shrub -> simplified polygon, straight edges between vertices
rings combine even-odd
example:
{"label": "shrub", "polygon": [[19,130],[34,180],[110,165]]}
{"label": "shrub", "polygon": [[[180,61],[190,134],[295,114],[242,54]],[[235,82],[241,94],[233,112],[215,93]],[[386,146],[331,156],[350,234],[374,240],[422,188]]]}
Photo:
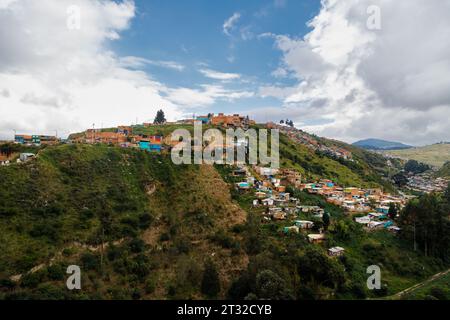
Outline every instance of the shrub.
{"label": "shrub", "polygon": [[207,261],[205,264],[201,286],[201,292],[205,295],[210,298],[213,298],[218,297],[217,296],[220,291],[220,281],[218,273],[215,266],[212,261]]}

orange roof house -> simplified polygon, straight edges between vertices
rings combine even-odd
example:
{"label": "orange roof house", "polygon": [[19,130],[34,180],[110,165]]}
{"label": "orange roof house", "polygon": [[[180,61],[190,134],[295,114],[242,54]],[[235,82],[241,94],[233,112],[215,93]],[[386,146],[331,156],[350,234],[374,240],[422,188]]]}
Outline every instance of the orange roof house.
{"label": "orange roof house", "polygon": [[216,116],[211,117],[211,124],[216,126],[233,127],[240,127],[252,124],[254,124],[254,121],[249,120],[248,117],[242,116],[238,114],[230,115],[225,115],[224,113],[220,113]]}

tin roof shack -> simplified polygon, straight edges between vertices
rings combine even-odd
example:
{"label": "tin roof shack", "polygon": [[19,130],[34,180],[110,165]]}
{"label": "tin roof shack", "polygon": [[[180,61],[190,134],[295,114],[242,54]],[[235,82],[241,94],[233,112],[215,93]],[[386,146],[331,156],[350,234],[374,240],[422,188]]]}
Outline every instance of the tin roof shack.
{"label": "tin roof shack", "polygon": [[314,223],[311,221],[297,220],[296,222],[295,220],[295,225],[301,229],[312,229],[314,227]]}
{"label": "tin roof shack", "polygon": [[334,247],[329,249],[328,250],[328,255],[331,257],[338,257],[344,255],[345,251],[345,249],[341,247]]}
{"label": "tin roof shack", "polygon": [[35,158],[36,156],[35,154],[29,153],[21,153],[19,158],[21,162],[26,162],[31,160]]}
{"label": "tin roof shack", "polygon": [[309,234],[308,237],[308,241],[311,243],[315,244],[319,244],[324,242],[326,238],[324,234]]}

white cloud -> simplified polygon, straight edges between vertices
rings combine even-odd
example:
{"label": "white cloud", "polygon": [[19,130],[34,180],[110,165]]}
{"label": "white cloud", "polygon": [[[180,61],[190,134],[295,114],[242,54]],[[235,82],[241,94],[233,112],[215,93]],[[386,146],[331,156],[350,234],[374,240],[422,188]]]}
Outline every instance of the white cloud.
{"label": "white cloud", "polygon": [[230,36],[230,31],[234,29],[235,25],[239,20],[241,18],[241,14],[237,12],[236,12],[229,18],[224,22],[223,27],[223,31],[226,35]]}
{"label": "white cloud", "polygon": [[254,93],[249,91],[239,91],[227,89],[220,85],[202,85],[200,89],[178,88],[175,89],[171,88],[166,88],[167,98],[175,104],[190,108],[203,107],[210,106],[218,100],[232,102],[238,99],[250,98],[254,96]]}
{"label": "white cloud", "polygon": [[[447,16],[450,11],[450,1],[425,1],[351,0],[345,1],[323,0],[321,12],[309,23],[312,30],[303,39],[266,34],[259,37],[275,37],[277,47],[284,53],[280,67],[294,73],[299,85],[294,93],[286,97],[279,95],[285,102],[284,110],[297,117],[297,123],[305,123],[305,129],[324,135],[351,141],[365,137],[376,137],[399,140],[414,144],[421,144],[450,139],[448,128],[450,116],[450,44],[450,21]],[[382,22],[380,30],[369,30],[366,23],[368,18],[367,9],[371,5],[380,6]]]}
{"label": "white cloud", "polygon": [[177,71],[183,71],[185,70],[185,66],[181,64],[174,61],[159,61],[151,60],[140,57],[131,56],[127,56],[127,57],[120,58],[119,62],[122,67],[127,68],[140,68],[146,65],[151,65],[164,68],[171,69]]}
{"label": "white cloud", "polygon": [[241,76],[240,74],[232,73],[225,73],[208,69],[203,69],[199,70],[205,77],[217,80],[223,80],[223,81],[239,79]]}
{"label": "white cloud", "polygon": [[[184,66],[176,62],[151,60],[138,57],[119,57],[110,48],[111,42],[120,38],[122,32],[129,28],[136,11],[134,2],[129,0],[116,1],[102,0],[16,0],[10,1],[0,0],[0,139],[12,138],[13,130],[25,133],[52,134],[57,130],[61,136],[90,128],[94,122],[98,128],[102,123],[105,127],[133,123],[137,117],[140,122],[152,120],[157,110],[163,108],[169,121],[181,117],[186,107],[197,104],[201,106],[211,105],[218,100],[232,101],[249,96],[252,93],[225,89],[219,86],[204,86],[199,89],[179,88],[171,88],[157,81],[150,75],[141,70],[146,64],[179,71],[184,70]],[[81,14],[81,28],[77,30],[68,30],[67,25],[67,8],[73,5],[79,6]]]}

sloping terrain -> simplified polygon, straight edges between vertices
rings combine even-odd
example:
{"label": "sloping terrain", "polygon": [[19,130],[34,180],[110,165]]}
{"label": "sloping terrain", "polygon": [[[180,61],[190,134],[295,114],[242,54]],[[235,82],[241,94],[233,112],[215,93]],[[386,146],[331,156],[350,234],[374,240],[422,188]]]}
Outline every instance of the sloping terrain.
{"label": "sloping terrain", "polygon": [[445,143],[443,144],[436,144],[423,147],[409,149],[403,150],[398,150],[386,151],[385,153],[389,155],[397,157],[408,160],[415,160],[420,162],[425,163],[438,168],[442,167],[446,162],[450,161],[450,143]]}
{"label": "sloping terrain", "polygon": [[[245,223],[246,213],[232,202],[228,187],[212,167],[202,166],[174,166],[169,157],[104,146],[68,145],[47,148],[39,153],[38,159],[25,164],[0,167],[0,266],[1,292],[11,297],[64,298],[133,298],[133,294],[148,298],[187,297],[199,297],[199,282],[205,261],[210,259],[216,262],[222,288],[227,288],[231,276],[246,267],[246,254],[235,245],[236,239],[228,230],[234,226]],[[76,264],[87,270],[83,278],[84,287],[83,294],[68,295],[65,285],[65,265]],[[222,246],[220,240],[227,241],[228,246]]]}

